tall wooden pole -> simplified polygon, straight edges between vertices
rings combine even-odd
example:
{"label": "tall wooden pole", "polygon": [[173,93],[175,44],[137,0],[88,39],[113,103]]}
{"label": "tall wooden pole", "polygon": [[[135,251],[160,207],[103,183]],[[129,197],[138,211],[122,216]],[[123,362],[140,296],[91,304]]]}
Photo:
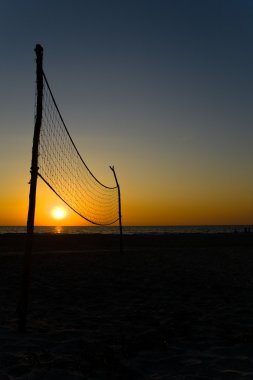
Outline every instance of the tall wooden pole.
{"label": "tall wooden pole", "polygon": [[119,219],[120,237],[120,251],[122,254],[123,250],[123,237],[122,222],[121,205],[121,198],[120,187],[117,178],[116,173],[114,167],[115,166],[110,166],[110,168],[112,171],[114,175],[114,176],[118,191],[118,201]]}
{"label": "tall wooden pole", "polygon": [[18,327],[20,332],[24,332],[26,329],[26,324],[28,304],[31,272],[31,261],[33,240],[34,222],[35,213],[36,195],[38,164],[38,154],[40,133],[42,118],[43,87],[43,49],[41,45],[37,44],[35,49],[36,55],[36,70],[37,90],[36,113],[32,150],[31,173],[28,214],[27,223],[27,237],[24,255],[23,270],[20,299],[19,301],[18,310],[19,323]]}

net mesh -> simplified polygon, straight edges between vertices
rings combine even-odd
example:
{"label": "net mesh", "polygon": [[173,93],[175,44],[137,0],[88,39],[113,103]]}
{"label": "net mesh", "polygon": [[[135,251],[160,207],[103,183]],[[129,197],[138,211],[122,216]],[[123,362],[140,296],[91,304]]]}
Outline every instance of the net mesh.
{"label": "net mesh", "polygon": [[79,153],[69,133],[58,108],[44,73],[43,74],[44,81],[43,86],[43,112],[39,148],[39,162],[38,174],[43,180],[72,210],[91,223],[101,225],[109,225],[115,223],[118,219],[118,192],[117,187],[107,187],[97,180],[85,163]]}

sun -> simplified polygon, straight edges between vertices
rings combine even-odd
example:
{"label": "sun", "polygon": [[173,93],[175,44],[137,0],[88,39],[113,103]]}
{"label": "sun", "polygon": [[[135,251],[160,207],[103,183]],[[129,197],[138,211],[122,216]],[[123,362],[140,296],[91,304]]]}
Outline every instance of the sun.
{"label": "sun", "polygon": [[56,206],[58,207],[54,207],[51,212],[52,217],[57,220],[61,220],[65,218],[67,214],[66,210],[62,207],[60,206]]}

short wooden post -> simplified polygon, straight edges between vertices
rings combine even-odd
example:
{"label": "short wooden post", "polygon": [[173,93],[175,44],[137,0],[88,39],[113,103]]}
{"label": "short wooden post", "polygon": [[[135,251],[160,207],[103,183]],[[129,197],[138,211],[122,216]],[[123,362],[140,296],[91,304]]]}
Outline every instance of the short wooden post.
{"label": "short wooden post", "polygon": [[110,166],[110,168],[112,171],[114,175],[114,176],[118,191],[118,201],[119,219],[120,237],[120,251],[122,254],[123,250],[123,237],[122,222],[121,205],[121,197],[120,188],[115,171],[114,166]]}
{"label": "short wooden post", "polygon": [[36,195],[38,164],[38,154],[40,133],[42,118],[43,87],[43,49],[41,45],[37,44],[35,49],[36,55],[36,66],[37,88],[37,94],[36,115],[34,131],[32,152],[31,173],[28,214],[27,223],[27,234],[23,265],[23,270],[19,303],[17,308],[18,316],[18,328],[20,332],[24,332],[26,330],[26,326],[28,303],[30,282],[31,270],[31,260],[33,240],[34,222],[35,213]]}

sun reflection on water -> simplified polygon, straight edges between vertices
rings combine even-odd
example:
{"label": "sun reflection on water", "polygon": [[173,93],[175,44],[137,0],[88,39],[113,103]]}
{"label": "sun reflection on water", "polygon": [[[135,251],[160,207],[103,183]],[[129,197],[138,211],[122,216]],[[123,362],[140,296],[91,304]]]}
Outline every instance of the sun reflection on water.
{"label": "sun reflection on water", "polygon": [[63,227],[61,226],[55,226],[54,228],[54,232],[55,234],[59,234],[63,233]]}

